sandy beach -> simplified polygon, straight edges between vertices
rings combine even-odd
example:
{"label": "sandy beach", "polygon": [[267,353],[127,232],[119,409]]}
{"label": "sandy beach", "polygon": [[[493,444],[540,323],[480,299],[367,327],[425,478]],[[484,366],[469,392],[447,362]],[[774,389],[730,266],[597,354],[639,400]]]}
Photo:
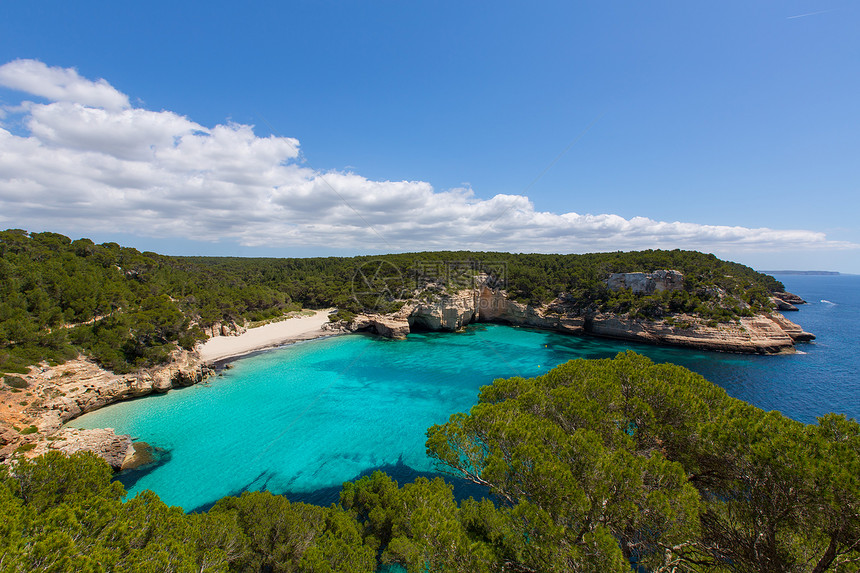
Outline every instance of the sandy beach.
{"label": "sandy beach", "polygon": [[238,336],[220,336],[211,338],[197,347],[202,361],[208,363],[233,358],[257,351],[275,347],[292,342],[332,335],[332,331],[321,329],[328,321],[328,314],[335,309],[317,310],[314,315],[290,318],[250,329]]}

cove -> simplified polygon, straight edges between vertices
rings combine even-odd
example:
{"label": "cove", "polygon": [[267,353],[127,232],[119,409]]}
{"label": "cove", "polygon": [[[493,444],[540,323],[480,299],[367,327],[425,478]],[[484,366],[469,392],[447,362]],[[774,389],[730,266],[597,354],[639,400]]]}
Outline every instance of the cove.
{"label": "cove", "polygon": [[[220,498],[247,490],[267,490],[299,500],[326,505],[336,500],[341,484],[380,467],[402,482],[436,470],[424,452],[425,429],[475,405],[479,388],[496,378],[535,376],[573,358],[605,358],[630,348],[660,362],[675,362],[700,373],[735,396],[767,409],[775,409],[804,422],[814,422],[814,417],[833,410],[857,417],[857,361],[850,349],[840,345],[849,326],[840,322],[840,316],[856,326],[856,290],[849,288],[841,299],[828,289],[828,303],[814,302],[790,317],[820,336],[815,343],[799,347],[804,353],[790,356],[745,356],[640,345],[496,325],[473,325],[462,333],[411,334],[406,341],[392,341],[366,335],[347,335],[296,344],[236,361],[231,369],[197,386],[110,406],[77,419],[69,425],[86,428],[111,427],[166,451],[161,463],[150,469],[121,477],[131,496],[150,488],[167,503],[190,511],[206,508]],[[832,337],[828,324],[844,335]],[[858,340],[848,336],[845,345]]]}
{"label": "cove", "polygon": [[395,469],[404,475],[435,470],[424,450],[425,432],[430,425],[447,421],[452,413],[467,410],[475,403],[479,388],[499,377],[534,376],[576,356],[612,356],[618,351],[615,345],[546,332],[493,325],[477,325],[457,334],[428,333],[410,335],[406,341],[392,341],[368,335],[347,335],[296,344],[236,361],[231,369],[201,385],[122,403],[86,415],[69,424],[78,427],[110,427],[170,452],[168,461],[126,483],[130,495],[151,488],[167,503],[191,510],[204,507],[222,497],[246,490],[262,490],[290,494],[290,498],[325,503],[334,501],[342,483],[374,468]]}

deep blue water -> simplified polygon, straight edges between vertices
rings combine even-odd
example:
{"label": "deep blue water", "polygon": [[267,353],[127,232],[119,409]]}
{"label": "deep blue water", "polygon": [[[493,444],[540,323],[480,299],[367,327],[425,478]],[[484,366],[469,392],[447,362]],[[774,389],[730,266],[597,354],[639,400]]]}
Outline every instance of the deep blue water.
{"label": "deep blue water", "polygon": [[[193,387],[115,405],[74,420],[75,427],[111,427],[166,451],[161,463],[152,469],[120,476],[131,495],[150,488],[169,504],[189,510],[205,508],[222,496],[263,488],[299,500],[325,504],[335,501],[342,483],[381,467],[402,483],[435,470],[424,450],[425,431],[430,425],[445,422],[452,413],[468,410],[475,402],[478,389],[495,378],[537,375],[572,358],[610,357],[631,348],[658,361],[674,362],[701,373],[736,397],[805,422],[830,411],[860,417],[860,377],[855,349],[860,337],[860,276],[778,276],[789,290],[811,302],[787,316],[818,336],[816,342],[799,345],[799,354],[783,356],[748,356],[655,347],[494,325],[476,325],[459,334],[413,334],[405,341],[391,341],[363,335],[349,335],[302,343],[239,360],[224,375]],[[461,488],[458,495],[473,493]]]}

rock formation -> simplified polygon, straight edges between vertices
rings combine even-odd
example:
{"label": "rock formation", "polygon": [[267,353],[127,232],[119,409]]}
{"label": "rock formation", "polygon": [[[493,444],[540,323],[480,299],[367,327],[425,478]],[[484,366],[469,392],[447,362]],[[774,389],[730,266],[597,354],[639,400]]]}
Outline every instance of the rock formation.
{"label": "rock formation", "polygon": [[149,394],[166,392],[173,388],[190,386],[202,380],[206,372],[192,353],[185,351],[177,351],[168,365],[158,368],[146,369],[130,375],[117,375],[105,370],[88,360],[73,360],[55,368],[46,368],[33,378],[47,390],[41,409],[35,409],[39,419],[36,425],[44,432],[52,432],[59,428],[62,424],[83,414],[116,402]]}
{"label": "rock formation", "polygon": [[404,317],[393,315],[365,314],[359,314],[347,324],[347,329],[353,331],[369,331],[384,337],[395,339],[405,339],[410,331],[409,321]]}
{"label": "rock formation", "polygon": [[464,290],[451,295],[433,296],[433,300],[420,302],[410,307],[407,319],[408,323],[411,328],[435,331],[455,331],[476,320],[477,316],[476,293],[472,290]]}
{"label": "rock formation", "polygon": [[[597,336],[650,343],[671,345],[726,352],[769,354],[794,352],[794,340],[810,340],[815,337],[802,331],[799,326],[780,316],[772,315],[762,315],[740,318],[738,322],[721,323],[711,326],[694,317],[682,315],[674,318],[673,322],[640,320],[608,314],[598,314],[586,320],[586,332]],[[789,331],[803,334],[796,339]]]}
{"label": "rock formation", "polygon": [[120,469],[125,470],[138,469],[156,462],[155,449],[146,442],[135,442],[131,444],[131,449],[127,453],[123,461]]}
{"label": "rock formation", "polygon": [[778,324],[780,328],[796,342],[804,342],[813,340],[816,338],[813,334],[803,331],[800,326],[787,319],[779,313],[774,313],[768,316],[773,321]]}
{"label": "rock formation", "polygon": [[799,296],[795,294],[786,292],[776,292],[772,293],[774,297],[787,303],[795,305],[800,304],[806,304],[806,301]]}
{"label": "rock formation", "polygon": [[584,332],[585,319],[580,316],[571,316],[563,312],[558,312],[558,307],[551,305],[545,307],[537,308],[521,303],[509,299],[504,291],[481,286],[479,290],[478,303],[478,317],[481,322],[493,322],[521,326],[526,326],[556,330],[570,334],[580,334]]}
{"label": "rock formation", "polygon": [[799,309],[794,305],[780,298],[774,296],[770,298],[775,310],[784,311],[798,311]]}
{"label": "rock formation", "polygon": [[[9,458],[14,451],[22,446],[31,448],[25,455],[34,456],[49,449],[74,450],[87,449],[105,457],[113,466],[120,447],[112,430],[110,434],[82,431],[59,430],[63,424],[83,414],[119,401],[190,385],[201,381],[208,372],[200,363],[195,354],[185,351],[175,351],[168,366],[143,370],[130,375],[117,375],[103,369],[94,363],[82,357],[57,366],[39,365],[23,376],[29,384],[28,392],[30,397],[25,408],[14,415],[6,415],[0,425],[0,461]],[[19,428],[34,427],[31,433],[15,431],[12,424]],[[20,399],[20,393],[4,397],[4,402]],[[127,447],[132,443],[129,437]]]}
{"label": "rock formation", "polygon": [[[348,331],[367,330],[392,338],[403,338],[412,330],[455,331],[472,322],[487,322],[547,329],[572,334],[584,334],[656,344],[663,344],[729,352],[770,354],[793,352],[795,342],[811,340],[815,337],[778,313],[762,314],[714,324],[694,316],[678,315],[665,320],[642,320],[623,315],[578,311],[575,304],[563,295],[548,305],[538,307],[511,300],[504,290],[489,287],[479,276],[475,288],[462,290],[453,294],[427,293],[427,300],[406,303],[398,312],[388,315],[360,315],[344,327]],[[641,294],[683,289],[684,279],[682,272],[671,270],[658,270],[651,273],[618,273],[611,275],[607,283],[612,289],[626,289]],[[777,293],[774,304],[790,305],[786,300],[803,300],[789,293]],[[719,288],[716,296],[724,297],[726,293]]]}
{"label": "rock formation", "polygon": [[210,326],[205,328],[206,333],[211,337],[224,336],[237,336],[243,333],[247,330],[245,326],[233,322],[225,323],[216,322]]}
{"label": "rock formation", "polygon": [[96,429],[84,429],[64,428],[51,436],[52,440],[38,443],[37,448],[32,451],[32,455],[40,455],[50,450],[56,450],[69,455],[82,451],[90,451],[103,458],[115,470],[121,470],[125,461],[134,451],[131,438],[128,434],[117,435],[112,428]]}

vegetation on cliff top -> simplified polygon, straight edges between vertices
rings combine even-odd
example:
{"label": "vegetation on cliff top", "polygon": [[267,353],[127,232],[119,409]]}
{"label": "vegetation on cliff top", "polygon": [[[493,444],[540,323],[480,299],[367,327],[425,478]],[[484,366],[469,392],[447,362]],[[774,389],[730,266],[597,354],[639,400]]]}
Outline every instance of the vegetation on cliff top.
{"label": "vegetation on cliff top", "polygon": [[0,372],[26,372],[26,366],[44,360],[62,362],[83,350],[105,367],[118,373],[165,362],[176,347],[192,348],[196,341],[206,338],[205,328],[224,321],[261,320],[300,308],[283,293],[259,284],[247,283],[235,276],[173,258],[123,247],[113,243],[98,245],[87,239],[72,241],[62,235],[11,230],[0,233]]}
{"label": "vegetation on cliff top", "polygon": [[[781,282],[739,264],[722,261],[711,255],[686,251],[653,251],[566,255],[488,253],[463,251],[396,254],[371,257],[255,259],[208,257],[170,257],[108,243],[97,245],[87,239],[72,241],[63,235],[9,230],[0,232],[0,372],[25,372],[28,366],[44,360],[60,363],[82,351],[117,374],[166,362],[176,347],[192,348],[214,324],[262,320],[302,307],[319,308],[334,306],[351,313],[364,311],[363,291],[377,311],[394,310],[406,299],[419,296],[430,283],[445,293],[471,286],[477,274],[488,273],[493,284],[506,289],[511,297],[533,304],[546,304],[565,293],[565,305],[576,312],[607,311],[654,319],[682,312],[712,320],[727,320],[768,308],[768,292],[783,290]],[[676,269],[685,274],[684,290],[646,295],[609,291],[605,281],[612,272],[652,271],[658,269]]]}
{"label": "vegetation on cliff top", "polygon": [[421,479],[401,486],[380,472],[343,485],[339,504],[326,508],[298,503],[262,491],[221,499],[208,512],[187,515],[147,491],[126,502],[107,465],[90,453],[67,458],[56,452],[0,470],[0,562],[4,571],[239,571],[371,573],[383,564],[398,564],[410,572],[653,572],[858,571],[860,562],[860,424],[831,414],[808,426],[736,400],[700,376],[678,366],[655,363],[630,352],[613,359],[571,361],[538,378],[498,380],[482,389],[476,407],[428,430],[427,451],[449,472],[487,486],[490,497],[457,502],[445,481]]}

